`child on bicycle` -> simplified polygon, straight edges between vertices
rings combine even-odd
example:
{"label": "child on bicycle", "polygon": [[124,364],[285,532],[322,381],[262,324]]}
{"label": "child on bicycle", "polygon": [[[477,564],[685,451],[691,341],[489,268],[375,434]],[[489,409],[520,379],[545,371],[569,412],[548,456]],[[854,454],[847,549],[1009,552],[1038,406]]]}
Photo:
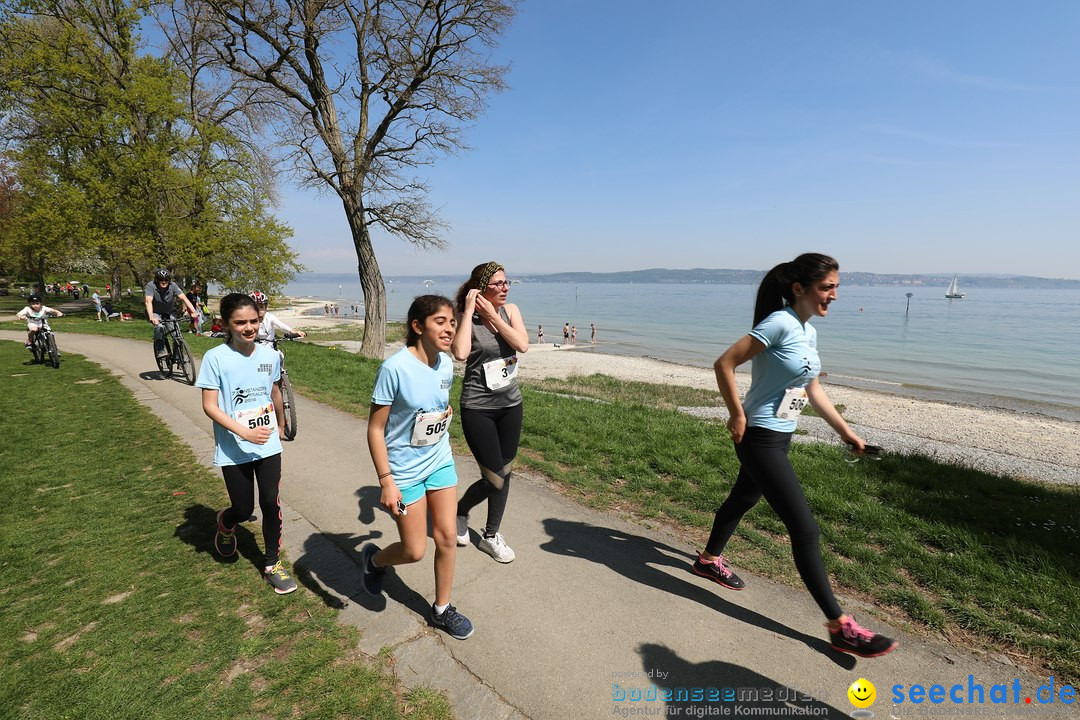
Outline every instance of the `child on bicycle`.
{"label": "child on bicycle", "polygon": [[265,550],[264,577],[279,595],[296,590],[296,584],[280,561],[282,522],[278,495],[281,471],[282,399],[277,383],[282,369],[278,353],[255,342],[260,320],[254,303],[247,295],[232,293],[222,298],[220,312],[226,327],[227,342],[205,353],[196,384],[202,391],[203,412],[214,421],[215,448],[214,465],[220,466],[232,506],[218,512],[214,545],[220,557],[229,558],[236,554],[236,525],[250,516],[254,507],[254,482],[258,485]]}
{"label": "child on bicycle", "polygon": [[257,340],[262,341],[273,341],[275,337],[275,330],[279,329],[288,334],[295,334],[302,338],[307,336],[303,331],[295,331],[281,320],[274,314],[268,311],[268,296],[262,292],[257,290],[250,295],[256,305],[260,320],[260,325]]}
{"label": "child on bicycle", "polygon": [[448,399],[453,380],[453,359],[448,355],[457,324],[451,300],[434,294],[416,297],[408,311],[406,346],[386,360],[378,369],[370,407],[367,437],[370,452],[381,488],[381,504],[390,512],[397,525],[400,539],[381,550],[374,544],[366,544],[361,551],[361,584],[368,594],[380,595],[387,567],[420,561],[426,553],[429,512],[435,546],[435,601],[431,609],[431,622],[458,640],[472,635],[473,624],[450,603],[456,556],[457,477],[447,431],[453,412]]}
{"label": "child on bicycle", "polygon": [[17,318],[27,322],[28,337],[25,347],[28,349],[32,348],[36,334],[46,322],[46,318],[51,314],[56,317],[63,317],[63,312],[43,305],[41,298],[36,294],[31,294],[28,299],[28,305],[16,314]]}

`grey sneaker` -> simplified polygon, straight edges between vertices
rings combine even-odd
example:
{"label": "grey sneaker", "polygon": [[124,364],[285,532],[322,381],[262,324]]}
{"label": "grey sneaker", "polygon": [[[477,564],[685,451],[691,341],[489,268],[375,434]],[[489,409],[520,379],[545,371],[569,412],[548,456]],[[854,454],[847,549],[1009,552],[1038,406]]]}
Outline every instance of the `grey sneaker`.
{"label": "grey sneaker", "polygon": [[225,510],[218,511],[214,544],[215,549],[220,556],[224,558],[229,558],[235,555],[236,549],[235,527],[231,530],[225,528],[222,523],[222,516]]}
{"label": "grey sneaker", "polygon": [[449,605],[442,614],[436,614],[434,604],[432,607],[432,622],[435,627],[445,630],[450,636],[456,639],[463,640],[469,637],[473,633],[474,629],[471,622],[463,615],[459,613],[453,605]]}
{"label": "grey sneaker", "polygon": [[279,560],[270,569],[265,571],[264,576],[277,594],[289,594],[297,589],[296,583],[286,571]]}
{"label": "grey sneaker", "polygon": [[383,583],[387,568],[376,567],[373,563],[373,556],[379,552],[380,548],[372,543],[368,543],[362,548],[360,556],[361,566],[361,585],[368,594],[375,596],[381,595],[383,590]]}
{"label": "grey sneaker", "polygon": [[463,516],[459,515],[456,518],[457,546],[462,547],[469,545],[469,540],[468,515]]}
{"label": "grey sneaker", "polygon": [[514,552],[506,543],[500,533],[496,533],[493,537],[482,536],[478,546],[480,550],[488,554],[497,561],[504,564],[512,562],[516,556]]}

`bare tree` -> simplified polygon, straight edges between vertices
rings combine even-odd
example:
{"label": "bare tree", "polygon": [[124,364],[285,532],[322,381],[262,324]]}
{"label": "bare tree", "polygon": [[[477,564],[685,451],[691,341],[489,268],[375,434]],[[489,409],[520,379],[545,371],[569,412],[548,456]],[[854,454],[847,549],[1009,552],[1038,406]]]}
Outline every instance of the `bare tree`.
{"label": "bare tree", "polygon": [[515,0],[191,0],[175,3],[212,25],[218,61],[232,72],[269,89],[280,113],[274,127],[303,183],[332,190],[341,200],[352,235],[365,302],[365,328],[361,353],[381,358],[385,342],[386,290],[372,244],[371,229],[376,226],[424,248],[444,247],[439,233],[444,227],[428,203],[426,182],[416,176],[417,168],[463,146],[462,126],[482,113],[488,93],[503,89],[506,67],[492,64],[488,53],[513,16]]}

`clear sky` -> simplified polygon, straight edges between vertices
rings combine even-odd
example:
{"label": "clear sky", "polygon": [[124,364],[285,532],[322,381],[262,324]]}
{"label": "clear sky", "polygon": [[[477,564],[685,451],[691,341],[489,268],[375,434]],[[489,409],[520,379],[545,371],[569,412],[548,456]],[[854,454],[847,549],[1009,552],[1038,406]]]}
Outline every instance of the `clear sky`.
{"label": "clear sky", "polygon": [[[832,253],[845,271],[1003,273],[1080,279],[1080,2],[805,0],[524,0],[496,55],[512,65],[508,91],[491,98],[489,110],[466,133],[471,148],[426,170],[433,202],[449,225],[447,252],[421,252],[399,239],[378,235],[376,251],[385,274],[460,274],[483,260],[498,259],[513,273],[712,267],[763,269],[808,250]],[[310,271],[341,272],[357,267],[351,239],[337,198],[298,189],[283,179],[278,215],[295,229],[293,244]]]}

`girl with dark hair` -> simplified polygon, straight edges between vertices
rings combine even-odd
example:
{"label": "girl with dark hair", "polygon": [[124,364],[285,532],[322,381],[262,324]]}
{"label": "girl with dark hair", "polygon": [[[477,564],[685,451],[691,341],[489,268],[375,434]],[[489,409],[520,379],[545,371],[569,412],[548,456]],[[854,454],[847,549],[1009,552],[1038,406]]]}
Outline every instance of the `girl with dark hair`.
{"label": "girl with dark hair", "polygon": [[488,504],[487,520],[477,547],[500,563],[510,563],[517,557],[501,535],[500,529],[507,501],[513,463],[517,453],[522,425],[522,397],[516,381],[518,354],[529,349],[528,333],[517,305],[506,302],[509,286],[503,266],[493,261],[477,266],[457,292],[458,332],[452,346],[455,359],[466,362],[461,397],[462,432],[480,468],[481,478],[470,486],[457,505],[457,543],[463,547],[469,543],[468,515],[474,507],[486,500]]}
{"label": "girl with dark hair", "polygon": [[214,424],[215,446],[214,465],[221,467],[231,506],[218,512],[214,546],[220,556],[230,558],[236,555],[236,524],[250,517],[254,506],[254,483],[258,485],[265,550],[264,577],[279,595],[296,590],[296,584],[280,562],[282,523],[279,498],[281,467],[282,401],[278,383],[281,367],[277,352],[255,342],[260,322],[255,304],[247,295],[232,293],[222,298],[220,312],[227,329],[227,341],[205,353],[196,383],[202,390],[202,408]]}
{"label": "girl with dark hair", "polygon": [[451,301],[439,295],[417,296],[408,310],[406,346],[386,360],[377,372],[369,413],[368,445],[381,488],[380,501],[396,521],[400,540],[381,550],[369,542],[361,551],[362,586],[371,595],[380,595],[387,567],[417,562],[423,558],[427,548],[427,517],[430,512],[434,548],[435,601],[432,607],[432,623],[459,640],[471,636],[473,624],[450,603],[456,556],[455,523],[457,478],[447,432],[454,412],[448,400],[453,378],[453,362],[448,353],[455,334],[456,322]]}
{"label": "girl with dark hair", "polygon": [[[871,658],[885,654],[896,648],[896,640],[866,630],[841,610],[833,594],[821,556],[818,527],[787,455],[798,417],[807,402],[857,452],[862,453],[866,445],[837,412],[819,381],[820,363],[816,348],[816,331],[808,319],[827,316],[829,305],[837,298],[838,264],[832,257],[809,252],[771,269],[762,281],[757,294],[753,330],[724,352],[714,365],[718,385],[730,414],[727,425],[742,467],[727,500],[717,510],[709,540],[692,567],[694,572],[730,589],[741,590],[746,584],[729,569],[721,553],[744,514],[764,496],[785,525],[790,537],[795,564],[808,589],[826,617],[832,649]],[[736,389],[735,367],[752,360],[752,385],[741,403]]]}

